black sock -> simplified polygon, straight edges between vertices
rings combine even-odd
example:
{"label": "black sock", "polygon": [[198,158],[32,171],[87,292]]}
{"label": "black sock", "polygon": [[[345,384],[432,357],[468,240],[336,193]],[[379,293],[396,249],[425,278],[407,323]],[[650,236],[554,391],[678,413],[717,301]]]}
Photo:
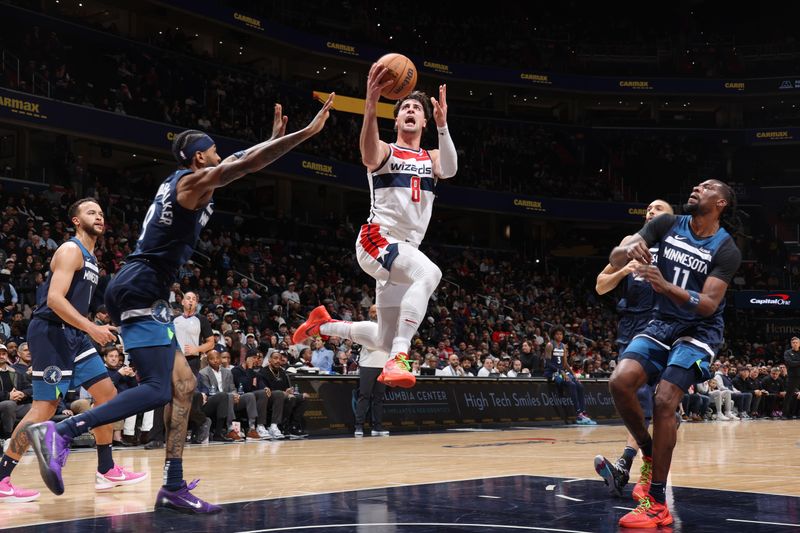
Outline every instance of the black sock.
{"label": "black sock", "polygon": [[181,488],[183,480],[182,459],[178,458],[166,459],[164,470],[164,480],[163,487],[170,491],[176,491]]}
{"label": "black sock", "polygon": [[666,483],[660,483],[652,482],[650,487],[649,494],[656,502],[664,504],[666,499],[665,492],[666,487]]}
{"label": "black sock", "polygon": [[620,457],[617,464],[627,471],[630,471],[632,464],[633,460],[636,456],[637,450],[629,446],[626,446],[621,457]]}
{"label": "black sock", "polygon": [[18,461],[4,454],[0,460],[0,480],[4,479],[10,476],[14,469],[18,465]]}
{"label": "black sock", "polygon": [[106,473],[114,467],[112,452],[112,444],[100,445],[96,446],[97,450],[98,462],[98,467],[97,471],[102,474]]}
{"label": "black sock", "polygon": [[640,448],[642,452],[645,457],[652,457],[652,438],[648,437],[647,442],[644,444],[640,444]]}

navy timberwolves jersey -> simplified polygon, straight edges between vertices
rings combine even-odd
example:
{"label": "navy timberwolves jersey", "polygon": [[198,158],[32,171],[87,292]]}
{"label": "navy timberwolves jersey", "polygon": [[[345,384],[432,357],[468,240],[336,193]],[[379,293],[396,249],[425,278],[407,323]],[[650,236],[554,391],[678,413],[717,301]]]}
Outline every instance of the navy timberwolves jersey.
{"label": "navy timberwolves jersey", "polygon": [[[76,270],[66,295],[67,300],[82,316],[87,316],[89,312],[89,307],[99,279],[99,270],[94,255],[88,251],[78,239],[74,237],[67,241],[77,244],[83,255],[83,268]],[[55,322],[64,322],[47,304],[47,297],[52,276],[51,274],[41,287],[41,291],[37,291],[37,308],[33,314],[33,317]]]}
{"label": "navy timberwolves jersey", "polygon": [[[714,276],[729,284],[739,266],[741,259],[741,255],[732,237],[724,228],[720,228],[714,235],[700,238],[694,235],[690,227],[691,216],[662,215],[651,222],[640,233],[650,246],[658,241],[658,266],[665,279],[681,288],[701,293],[708,276]],[[657,317],[663,320],[702,324],[721,330],[723,323],[722,315],[726,301],[722,299],[715,313],[707,318],[683,309],[665,296],[657,295]]]}
{"label": "navy timberwolves jersey", "polygon": [[128,261],[143,260],[160,271],[175,276],[180,266],[190,259],[199,236],[213,213],[213,199],[203,208],[193,211],[180,206],[177,200],[177,184],[181,178],[193,171],[186,169],[173,172],[161,185],[145,216],[142,226],[142,230],[134,252],[128,257]]}
{"label": "navy timberwolves jersey", "polygon": [[[645,279],[631,272],[626,278],[625,284],[622,295],[617,304],[617,311],[622,315],[633,315],[648,314],[653,310],[655,303],[655,296],[651,286]],[[658,248],[651,246],[650,251],[653,258],[651,264],[657,265]]]}
{"label": "navy timberwolves jersey", "polygon": [[553,345],[552,356],[548,365],[552,369],[557,371],[563,369],[563,360],[565,356],[565,346],[563,342],[557,344],[554,342],[552,342]]}

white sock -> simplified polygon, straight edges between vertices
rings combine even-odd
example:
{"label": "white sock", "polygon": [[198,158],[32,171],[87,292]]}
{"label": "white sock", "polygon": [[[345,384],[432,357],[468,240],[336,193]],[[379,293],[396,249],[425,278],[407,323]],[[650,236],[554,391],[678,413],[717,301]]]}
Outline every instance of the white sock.
{"label": "white sock", "polygon": [[420,323],[420,319],[412,316],[403,310],[398,321],[397,333],[393,340],[391,354],[394,356],[401,352],[408,354],[412,337],[416,333]]}
{"label": "white sock", "polygon": [[337,336],[342,338],[351,340],[359,344],[366,346],[370,349],[375,349],[378,345],[378,324],[368,321],[353,322],[341,321],[331,321],[320,326],[320,333],[327,336]]}

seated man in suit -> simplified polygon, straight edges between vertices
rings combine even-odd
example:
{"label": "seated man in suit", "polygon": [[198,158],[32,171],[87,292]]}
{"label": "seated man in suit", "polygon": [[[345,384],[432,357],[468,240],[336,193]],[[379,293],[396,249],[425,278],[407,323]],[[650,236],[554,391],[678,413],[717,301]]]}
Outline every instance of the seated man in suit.
{"label": "seated man in suit", "polygon": [[[257,407],[256,399],[253,393],[238,393],[236,388],[231,370],[221,366],[221,360],[219,352],[213,350],[208,353],[208,366],[202,369],[199,374],[200,379],[211,395],[217,392],[227,394],[232,400],[229,404],[227,424],[227,437],[235,441],[243,440],[241,436],[233,429],[232,423],[235,419],[235,412],[246,411],[250,429],[248,437],[258,439],[259,437],[256,431]],[[219,436],[223,429],[218,427],[215,432],[215,437]]]}

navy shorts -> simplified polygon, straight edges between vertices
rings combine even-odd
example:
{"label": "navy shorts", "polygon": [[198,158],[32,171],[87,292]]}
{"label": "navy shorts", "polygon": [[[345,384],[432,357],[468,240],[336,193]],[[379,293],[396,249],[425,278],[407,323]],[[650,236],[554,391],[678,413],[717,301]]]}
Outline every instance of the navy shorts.
{"label": "navy shorts", "polygon": [[634,315],[623,315],[619,321],[617,329],[617,337],[616,342],[619,354],[623,353],[628,344],[630,344],[635,336],[643,331],[651,320],[651,313],[648,312],[640,316]]}
{"label": "navy shorts", "polygon": [[114,323],[122,325],[120,333],[127,350],[135,348],[172,345],[174,338],[171,309],[167,301],[172,280],[143,261],[131,261],[124,266],[110,282],[105,292],[105,304]]}
{"label": "navy shorts", "polygon": [[56,400],[63,397],[69,389],[75,389],[81,386],[87,388],[104,378],[108,378],[108,372],[97,351],[88,336],[84,332],[65,324],[35,318],[30,321],[27,333],[28,344],[32,360],[33,400],[49,401]]}
{"label": "navy shorts", "polygon": [[715,331],[706,330],[700,325],[677,322],[666,322],[654,318],[641,333],[635,336],[619,359],[631,358],[640,362],[648,374],[649,382],[653,382],[669,365],[693,370],[697,383],[711,378],[709,367],[721,343],[719,336]]}

